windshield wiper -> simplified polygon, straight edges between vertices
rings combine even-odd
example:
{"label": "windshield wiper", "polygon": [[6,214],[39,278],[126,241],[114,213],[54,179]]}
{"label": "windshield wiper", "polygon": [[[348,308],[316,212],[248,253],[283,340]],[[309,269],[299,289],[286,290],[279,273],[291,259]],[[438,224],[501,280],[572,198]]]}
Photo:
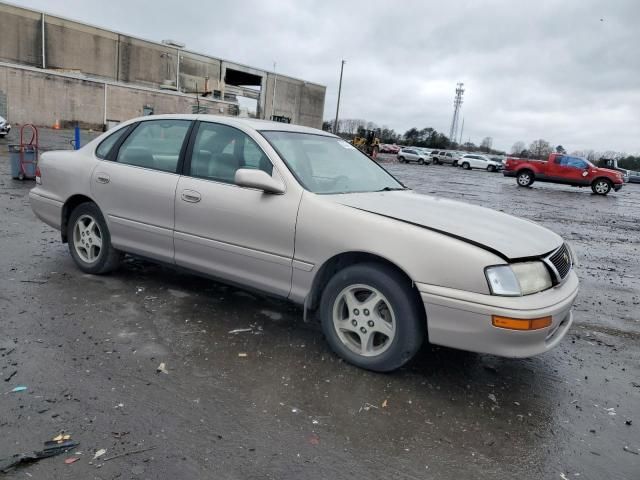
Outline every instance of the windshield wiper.
{"label": "windshield wiper", "polygon": [[392,191],[405,190],[409,189],[406,187],[385,187],[377,191],[377,192],[388,191]]}

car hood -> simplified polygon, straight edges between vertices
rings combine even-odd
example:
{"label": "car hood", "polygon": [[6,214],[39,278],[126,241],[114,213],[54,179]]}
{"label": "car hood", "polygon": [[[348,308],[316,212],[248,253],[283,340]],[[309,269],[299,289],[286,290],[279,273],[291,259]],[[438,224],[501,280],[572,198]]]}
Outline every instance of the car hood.
{"label": "car hood", "polygon": [[563,242],[561,237],[538,224],[490,209],[461,202],[430,196],[423,195],[410,191],[392,191],[327,195],[328,198],[342,205],[416,225],[478,245],[497,254],[505,259],[512,260],[543,256],[561,246]]}

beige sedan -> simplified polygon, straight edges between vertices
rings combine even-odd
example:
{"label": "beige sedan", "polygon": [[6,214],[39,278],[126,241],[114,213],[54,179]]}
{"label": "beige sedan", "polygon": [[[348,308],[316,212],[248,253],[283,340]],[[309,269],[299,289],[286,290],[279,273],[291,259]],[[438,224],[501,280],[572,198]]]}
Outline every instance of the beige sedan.
{"label": "beige sedan", "polygon": [[61,232],[62,242],[68,242],[71,256],[82,271],[99,275],[113,271],[125,253],[188,269],[202,275],[304,304],[305,316],[318,317],[332,350],[353,364],[376,371],[391,371],[411,360],[424,342],[511,357],[525,357],[545,352],[559,343],[572,323],[571,307],[579,289],[570,248],[559,236],[531,222],[480,207],[414,193],[348,143],[328,133],[314,129],[278,123],[202,115],[148,116],[128,121],[76,151],[46,152],[40,160],[36,186],[29,195],[36,216]]}

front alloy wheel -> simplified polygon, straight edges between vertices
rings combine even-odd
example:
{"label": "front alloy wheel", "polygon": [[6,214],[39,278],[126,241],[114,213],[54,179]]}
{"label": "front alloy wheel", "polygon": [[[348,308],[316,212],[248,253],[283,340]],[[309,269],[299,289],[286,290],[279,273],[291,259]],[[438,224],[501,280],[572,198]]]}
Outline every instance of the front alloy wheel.
{"label": "front alloy wheel", "polygon": [[592,186],[592,191],[597,194],[600,195],[607,195],[611,189],[611,185],[609,181],[605,179],[600,179],[595,182]]}
{"label": "front alloy wheel", "polygon": [[424,310],[410,280],[399,271],[391,266],[377,263],[362,263],[349,266],[335,273],[324,289],[320,303],[320,315],[323,331],[328,342],[335,353],[354,365],[374,371],[385,372],[399,368],[411,359],[419,349],[425,338],[426,322],[424,316]]}
{"label": "front alloy wheel", "polygon": [[333,325],[341,342],[354,353],[367,357],[378,355],[388,349],[392,343],[395,335],[395,315],[388,299],[379,291],[373,287],[364,284],[350,285],[341,291],[335,300],[333,310]]}

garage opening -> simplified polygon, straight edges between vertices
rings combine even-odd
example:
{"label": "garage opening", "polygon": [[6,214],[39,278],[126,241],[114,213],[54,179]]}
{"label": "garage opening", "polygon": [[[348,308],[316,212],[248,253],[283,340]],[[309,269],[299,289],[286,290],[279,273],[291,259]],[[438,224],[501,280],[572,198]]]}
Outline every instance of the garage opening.
{"label": "garage opening", "polygon": [[238,102],[238,115],[242,117],[256,118],[260,118],[259,103],[259,99],[261,94],[262,76],[253,74],[239,70],[227,68],[225,74],[224,82],[225,88],[224,100]]}

